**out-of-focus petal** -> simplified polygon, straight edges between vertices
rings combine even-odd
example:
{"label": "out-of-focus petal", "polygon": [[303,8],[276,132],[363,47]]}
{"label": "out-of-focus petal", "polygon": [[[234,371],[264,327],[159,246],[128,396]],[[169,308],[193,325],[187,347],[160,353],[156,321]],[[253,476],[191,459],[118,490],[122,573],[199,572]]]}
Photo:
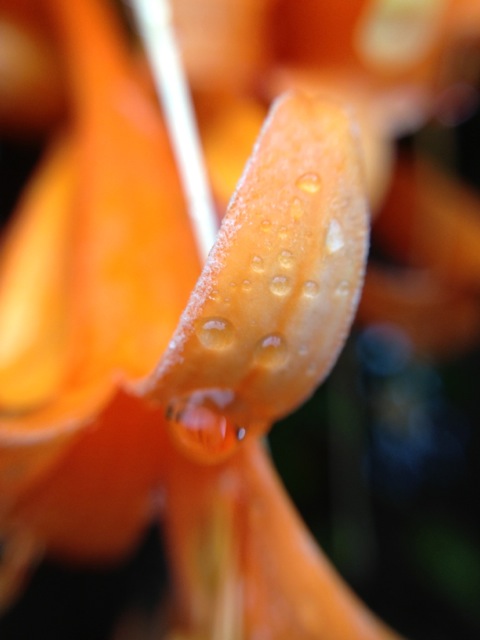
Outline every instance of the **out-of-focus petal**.
{"label": "out-of-focus petal", "polygon": [[391,323],[403,329],[419,353],[437,357],[448,357],[460,353],[478,341],[480,337],[480,303],[475,295],[460,292],[439,281],[434,275],[414,270],[389,271],[377,268],[370,264],[366,275],[364,288],[356,319],[362,324]]}
{"label": "out-of-focus petal", "polygon": [[76,106],[81,135],[79,152],[82,187],[77,200],[76,242],[73,259],[73,270],[77,304],[74,312],[78,321],[77,343],[82,345],[80,378],[108,375],[115,370],[122,371],[126,378],[142,377],[153,367],[165,348],[199,272],[199,264],[180,186],[160,116],[136,82],[118,25],[105,3],[86,1],[77,6],[57,0],[48,0],[65,43],[74,90],[78,92]]}
{"label": "out-of-focus petal", "polygon": [[186,0],[172,0],[173,19],[175,28],[189,80],[194,91],[205,94],[228,94],[239,95],[249,88],[260,76],[268,60],[268,30],[267,20],[269,8],[276,0]]}
{"label": "out-of-focus petal", "polygon": [[51,149],[25,192],[2,250],[0,265],[0,412],[12,413],[33,408],[51,399],[57,391],[64,376],[69,354],[68,329],[70,253],[72,248],[72,198],[75,187],[75,159],[71,141],[62,140]]}
{"label": "out-of-focus petal", "polygon": [[305,640],[343,638],[355,640],[398,640],[398,636],[381,623],[357,600],[313,542],[282,489],[260,444],[252,441],[225,464],[214,467],[199,467],[173,452],[169,460],[171,466],[166,485],[168,503],[175,507],[166,511],[166,532],[184,635],[178,636],[188,638],[207,637],[212,639],[268,637],[276,640],[299,639]]}
{"label": "out-of-focus petal", "polygon": [[263,123],[266,113],[266,108],[253,99],[240,99],[222,104],[222,109],[216,112],[214,116],[206,118],[202,131],[205,157],[215,197],[219,202],[221,210],[224,211],[235,189]]}
{"label": "out-of-focus petal", "polygon": [[450,177],[427,161],[402,158],[398,164],[385,206],[374,227],[374,233],[382,247],[394,256],[413,266],[431,269],[446,283],[478,291],[480,287],[480,196]]}
{"label": "out-of-focus petal", "polygon": [[118,394],[88,427],[76,436],[62,456],[41,479],[29,491],[25,492],[8,514],[8,525],[28,532],[35,539],[45,542],[50,554],[72,561],[115,561],[133,546],[146,526],[160,509],[161,494],[160,483],[164,468],[165,434],[163,411],[146,408],[141,401]]}

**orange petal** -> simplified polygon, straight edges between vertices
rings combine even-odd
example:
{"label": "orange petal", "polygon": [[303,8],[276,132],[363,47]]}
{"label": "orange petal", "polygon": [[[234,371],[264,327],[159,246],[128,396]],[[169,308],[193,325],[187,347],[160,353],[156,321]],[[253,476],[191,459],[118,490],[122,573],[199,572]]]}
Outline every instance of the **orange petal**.
{"label": "orange petal", "polygon": [[177,414],[176,399],[181,405],[191,393],[194,405],[201,404],[202,396],[235,423],[247,429],[269,422],[289,412],[309,395],[330,370],[341,348],[355,309],[362,280],[367,242],[367,215],[356,145],[352,137],[350,121],[337,106],[298,95],[289,95],[278,101],[267,122],[227,212],[217,241],[166,354],[153,377],[140,386],[139,390],[165,402],[172,401],[171,413]]}
{"label": "orange petal", "polygon": [[69,352],[67,340],[69,295],[68,290],[69,256],[72,245],[72,198],[75,182],[72,144],[64,140],[54,145],[40,167],[24,194],[13,225],[4,244],[0,264],[0,409],[8,412],[29,409],[50,399],[57,390],[65,373]]}
{"label": "orange petal", "polygon": [[480,288],[480,197],[423,159],[415,162],[405,157],[398,164],[391,189],[385,206],[374,227],[374,231],[381,245],[395,256],[411,265],[432,269],[444,282],[477,290]]}
{"label": "orange petal", "polygon": [[282,488],[260,444],[253,441],[224,464],[214,467],[198,467],[173,452],[169,460],[171,465],[167,481],[166,531],[181,620],[188,637],[224,638],[268,636],[274,640],[302,640],[347,638],[351,640],[392,640],[400,638],[380,622],[361,604],[331,566],[308,534]]}
{"label": "orange petal", "polygon": [[267,110],[259,103],[253,100],[239,99],[235,101],[229,101],[222,105],[222,109],[213,116],[206,118],[202,130],[205,158],[210,175],[214,195],[220,204],[220,211],[224,211],[243,171],[246,162],[263,123]]}
{"label": "orange petal", "polygon": [[166,346],[199,272],[199,264],[181,190],[160,116],[136,82],[120,28],[106,3],[87,0],[78,5],[57,0],[48,0],[64,40],[70,73],[77,92],[77,113],[81,130],[80,149],[81,190],[78,201],[73,288],[76,294],[75,318],[79,321],[76,341],[80,346],[77,385],[96,377],[110,376],[113,370],[121,371],[126,378],[142,377],[152,369]]}
{"label": "orange petal", "polygon": [[24,492],[21,498],[8,512],[6,521],[9,526],[26,531],[35,539],[45,544],[49,554],[75,561],[115,561],[132,547],[159,508],[161,498],[159,489],[163,464],[165,430],[163,426],[163,412],[147,409],[141,401],[119,394],[87,429],[78,434],[58,461],[28,492]]}
{"label": "orange petal", "polygon": [[386,271],[369,265],[362,297],[359,307],[357,318],[362,324],[381,323],[391,323],[400,327],[407,335],[420,353],[436,356],[449,357],[468,349],[480,339],[480,304],[476,296],[454,290],[437,279],[430,273],[412,270]]}

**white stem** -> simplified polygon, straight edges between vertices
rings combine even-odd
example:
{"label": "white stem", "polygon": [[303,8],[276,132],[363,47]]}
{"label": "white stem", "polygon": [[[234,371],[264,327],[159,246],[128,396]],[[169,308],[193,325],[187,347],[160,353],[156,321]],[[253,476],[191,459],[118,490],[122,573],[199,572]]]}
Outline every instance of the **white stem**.
{"label": "white stem", "polygon": [[217,220],[208,182],[193,108],[173,29],[169,0],[130,0],[151,67],[158,95],[163,107],[172,144],[187,201],[188,209],[196,238],[200,257],[205,260],[216,238]]}

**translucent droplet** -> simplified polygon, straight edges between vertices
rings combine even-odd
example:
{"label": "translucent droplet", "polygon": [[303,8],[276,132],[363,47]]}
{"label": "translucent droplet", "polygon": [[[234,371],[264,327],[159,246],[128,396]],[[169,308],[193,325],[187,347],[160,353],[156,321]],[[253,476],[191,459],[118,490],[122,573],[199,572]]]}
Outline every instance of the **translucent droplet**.
{"label": "translucent droplet", "polygon": [[266,233],[271,231],[272,225],[271,221],[267,220],[263,220],[260,226],[262,231]]}
{"label": "translucent droplet", "polygon": [[312,298],[317,296],[319,292],[319,287],[318,283],[312,280],[308,280],[310,281],[306,281],[303,285],[303,289],[302,289],[304,297]]}
{"label": "translucent droplet", "polygon": [[287,345],[285,340],[281,334],[274,333],[266,336],[260,340],[255,349],[254,358],[256,364],[264,368],[275,369],[279,368],[286,362],[288,355]]}
{"label": "translucent droplet", "polygon": [[302,357],[305,357],[308,353],[308,347],[305,345],[301,345],[298,350],[298,355]]}
{"label": "translucent droplet", "polygon": [[246,436],[247,432],[247,430],[243,427],[237,427],[236,434],[237,440],[240,441],[244,440]]}
{"label": "translucent droplet", "polygon": [[234,341],[235,335],[235,330],[232,324],[227,319],[220,317],[209,317],[211,318],[202,319],[197,326],[196,331],[197,336],[203,346],[208,349],[217,350],[223,350],[229,348]]}
{"label": "translucent droplet", "polygon": [[320,178],[317,173],[310,172],[304,174],[298,178],[296,182],[296,186],[303,191],[307,193],[312,194],[318,192],[321,186]]}
{"label": "translucent droplet", "polygon": [[214,389],[195,392],[191,396],[173,399],[167,407],[166,416],[169,430],[174,440],[186,454],[198,461],[207,462],[214,462],[222,459],[232,452],[246,435],[246,429],[242,433],[240,428],[227,418],[224,412],[225,407],[230,403],[234,396],[232,391],[219,389]]}
{"label": "translucent droplet", "polygon": [[344,237],[342,229],[339,223],[335,218],[330,223],[327,231],[326,238],[326,249],[329,254],[335,253],[344,247]]}
{"label": "translucent droplet", "polygon": [[350,283],[346,280],[342,280],[337,286],[335,290],[335,295],[338,296],[346,296],[350,291]]}
{"label": "translucent droplet", "polygon": [[283,225],[279,227],[278,235],[280,239],[285,240],[287,237],[288,239],[288,228],[285,226]]}
{"label": "translucent droplet", "polygon": [[284,296],[291,292],[291,285],[289,280],[286,276],[280,275],[275,276],[271,279],[269,289],[274,295],[279,296]]}
{"label": "translucent droplet", "polygon": [[289,269],[293,267],[295,263],[295,258],[292,252],[288,250],[282,250],[279,255],[278,257],[278,261],[281,266],[287,269]]}
{"label": "translucent droplet", "polygon": [[250,292],[252,288],[252,284],[250,280],[246,279],[242,282],[241,288],[243,292]]}
{"label": "translucent droplet", "polygon": [[215,289],[210,292],[209,297],[212,301],[219,301],[221,296],[220,297],[220,292],[216,289]]}
{"label": "translucent droplet", "polygon": [[316,371],[316,367],[314,364],[310,364],[307,368],[306,370],[306,374],[308,377],[312,377],[316,375],[317,369]]}
{"label": "translucent droplet", "polygon": [[[292,201],[290,207],[290,214],[295,221],[299,220],[303,217],[304,213],[304,209],[303,205],[301,201],[297,196]],[[297,186],[299,186],[298,184],[297,182]]]}
{"label": "translucent droplet", "polygon": [[252,270],[258,273],[262,273],[264,270],[264,263],[263,259],[259,256],[254,256],[251,260],[250,265]]}

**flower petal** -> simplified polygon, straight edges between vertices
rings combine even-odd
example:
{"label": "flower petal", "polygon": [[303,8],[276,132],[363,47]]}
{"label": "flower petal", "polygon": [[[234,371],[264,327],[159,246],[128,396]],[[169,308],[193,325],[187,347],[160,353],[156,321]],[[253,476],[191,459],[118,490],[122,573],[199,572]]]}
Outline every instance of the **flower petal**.
{"label": "flower petal", "polygon": [[259,423],[263,425],[289,412],[309,395],[330,370],[342,345],[355,309],[363,277],[367,239],[367,214],[360,166],[350,120],[336,105],[299,95],[288,95],[276,103],[229,207],[216,243],[171,343],[155,374],[136,389],[164,402],[194,394],[198,405],[204,390],[209,405],[214,404],[235,423],[247,429]]}
{"label": "flower petal", "polygon": [[0,268],[0,409],[9,412],[28,409],[49,399],[57,390],[65,371],[68,353],[67,334],[67,315],[68,301],[67,270],[72,241],[71,205],[75,182],[72,145],[63,139],[53,147],[28,187],[4,246]]}
{"label": "flower petal", "polygon": [[260,443],[253,441],[222,465],[200,468],[174,452],[167,458],[171,469],[167,479],[166,533],[181,619],[188,637],[237,638],[269,637],[275,640],[297,639],[302,640],[347,638],[351,640],[399,640],[399,636],[374,617],[352,593],[333,568],[309,535],[287,497]]}

